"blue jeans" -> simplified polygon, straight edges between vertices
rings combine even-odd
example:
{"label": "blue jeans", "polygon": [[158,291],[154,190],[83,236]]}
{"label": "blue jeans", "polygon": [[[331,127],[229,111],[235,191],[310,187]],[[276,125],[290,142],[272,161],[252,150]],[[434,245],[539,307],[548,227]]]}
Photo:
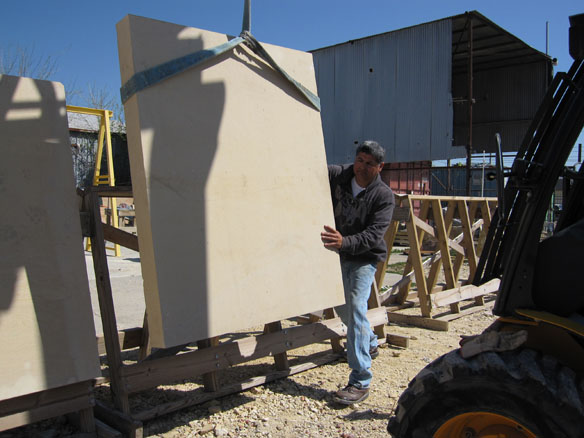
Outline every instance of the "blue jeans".
{"label": "blue jeans", "polygon": [[347,327],[347,356],[348,364],[352,371],[349,377],[349,384],[361,388],[368,388],[372,379],[370,349],[377,346],[377,337],[373,332],[367,317],[368,301],[376,269],[375,264],[351,261],[341,261],[341,267],[346,304],[335,309]]}

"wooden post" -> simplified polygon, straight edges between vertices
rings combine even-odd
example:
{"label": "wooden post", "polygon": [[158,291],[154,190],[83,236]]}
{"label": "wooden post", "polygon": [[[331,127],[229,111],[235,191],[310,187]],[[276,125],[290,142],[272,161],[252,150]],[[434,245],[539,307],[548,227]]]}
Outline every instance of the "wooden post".
{"label": "wooden post", "polygon": [[[210,392],[215,392],[219,390],[219,385],[216,371],[206,373],[202,375],[203,379],[205,391]],[[208,339],[197,341],[197,345],[199,349],[202,349],[212,347],[219,345],[219,341],[218,337],[214,337]]]}
{"label": "wooden post", "polygon": [[[383,307],[380,302],[379,297],[379,292],[377,283],[374,278],[372,285],[370,296],[368,300],[368,308],[371,309]],[[373,332],[377,335],[378,339],[385,339],[386,335],[385,324],[380,325],[373,326]]]}
{"label": "wooden post", "polygon": [[[422,315],[426,317],[431,317],[431,302],[429,298],[429,292],[426,285],[426,280],[421,257],[421,247],[423,240],[424,232],[422,229],[418,235],[417,224],[423,222],[427,216],[429,207],[429,203],[425,202],[422,207],[419,220],[414,214],[407,225],[408,235],[410,242],[410,251],[408,261],[411,263],[406,263],[406,270],[409,264],[413,267],[415,274],[416,282]],[[409,197],[410,210],[413,211],[412,199]]]}
{"label": "wooden post", "polygon": [[[281,352],[283,353],[278,353],[274,354],[274,358],[276,369],[281,371],[289,369],[288,357],[286,352]],[[277,332],[282,331],[282,325],[280,321],[276,321],[265,325],[265,333],[273,333]]]}
{"label": "wooden post", "polygon": [[[334,337],[332,338],[331,339],[331,345],[333,352],[337,353],[341,353],[344,349],[344,348],[341,342],[341,338],[339,337]],[[325,319],[335,319],[337,316],[335,311],[334,308],[329,308],[324,310],[324,315]]]}
{"label": "wooden post", "polygon": [[147,313],[145,310],[143,321],[142,333],[140,342],[139,355],[139,360],[141,361],[147,358],[151,353],[152,349],[150,341],[148,321],[147,318]]}
{"label": "wooden post", "polygon": [[93,188],[89,188],[84,197],[84,201],[89,209],[93,234],[91,247],[96,278],[96,284],[106,348],[107,358],[111,381],[110,386],[115,407],[126,415],[130,413],[128,394],[124,386],[121,374],[122,362],[117,326],[108,266],[100,212],[99,208],[98,195]]}

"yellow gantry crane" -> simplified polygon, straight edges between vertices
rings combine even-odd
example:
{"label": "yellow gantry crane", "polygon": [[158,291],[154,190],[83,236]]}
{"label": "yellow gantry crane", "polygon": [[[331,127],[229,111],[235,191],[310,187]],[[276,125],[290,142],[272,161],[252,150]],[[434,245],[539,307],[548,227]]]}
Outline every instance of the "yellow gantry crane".
{"label": "yellow gantry crane", "polygon": [[[67,105],[67,111],[71,113],[75,113],[96,116],[100,119],[100,124],[93,182],[94,186],[104,185],[115,186],[115,180],[111,137],[110,120],[113,115],[111,110],[87,108],[83,107]],[[107,198],[111,200],[110,209],[111,225],[117,228],[118,224],[117,202],[116,198]],[[101,174],[101,165],[104,148],[105,144],[107,167],[107,174]],[[116,258],[120,256],[120,247],[117,243],[112,247],[105,247],[108,249],[114,250]],[[87,238],[86,247],[87,252],[91,249],[91,243],[90,238]]]}

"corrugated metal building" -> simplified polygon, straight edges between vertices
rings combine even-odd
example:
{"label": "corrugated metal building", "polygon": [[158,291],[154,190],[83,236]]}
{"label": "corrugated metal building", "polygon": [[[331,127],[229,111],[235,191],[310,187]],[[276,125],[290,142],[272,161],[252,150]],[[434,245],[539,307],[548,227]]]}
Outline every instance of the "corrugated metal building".
{"label": "corrugated metal building", "polygon": [[313,51],[318,89],[321,100],[323,129],[328,161],[333,164],[353,161],[355,144],[366,139],[377,139],[387,150],[386,161],[396,163],[452,159],[466,157],[468,144],[474,152],[490,151],[493,145],[494,132],[502,132],[504,150],[516,150],[544,94],[551,77],[551,58],[530,47],[477,12],[475,11],[432,22],[319,49]]}

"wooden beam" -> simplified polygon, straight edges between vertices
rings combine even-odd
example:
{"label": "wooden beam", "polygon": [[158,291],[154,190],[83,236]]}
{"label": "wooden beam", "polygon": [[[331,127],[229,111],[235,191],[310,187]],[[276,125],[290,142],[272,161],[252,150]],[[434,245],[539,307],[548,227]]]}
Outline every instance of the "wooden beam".
{"label": "wooden beam", "polygon": [[91,409],[94,403],[93,388],[93,381],[85,381],[69,385],[59,387],[0,401],[0,431],[10,429],[54,417],[84,410]]}
{"label": "wooden beam", "polygon": [[128,397],[125,387],[121,381],[121,369],[123,365],[118,335],[116,318],[105,247],[103,231],[97,193],[93,190],[89,190],[83,201],[91,216],[92,242],[91,248],[94,268],[96,276],[96,283],[101,317],[111,381],[110,386],[116,408],[125,413],[129,413],[130,409]]}
{"label": "wooden beam", "polygon": [[445,306],[457,302],[470,299],[490,293],[498,292],[500,281],[499,279],[494,279],[479,286],[471,285],[467,285],[442,291],[431,295],[431,298],[434,306],[439,307]]}
{"label": "wooden beam", "polygon": [[[273,355],[276,369],[281,371],[289,369],[288,357],[286,352],[278,353]],[[265,333],[274,333],[278,332],[282,330],[282,326],[281,321],[277,321],[265,325]]]}
{"label": "wooden beam", "polygon": [[[216,371],[214,370],[202,375],[205,391],[210,392],[215,392],[219,390],[219,384]],[[219,341],[218,337],[214,337],[208,339],[197,341],[197,347],[200,349],[215,347],[219,345]]]}
{"label": "wooden beam", "polygon": [[105,197],[118,197],[129,198],[133,197],[133,192],[131,186],[108,186],[101,185],[97,186],[93,186],[86,189],[97,194],[98,196]]}
{"label": "wooden beam", "polygon": [[104,239],[108,241],[125,247],[135,251],[139,251],[138,239],[137,236],[110,225],[102,223]]}
{"label": "wooden beam", "polygon": [[[437,239],[438,239],[434,228],[423,220],[415,216],[412,216],[415,226],[421,229],[421,230]],[[460,253],[464,254],[464,248],[453,239],[448,239],[448,243],[452,249]]]}
{"label": "wooden beam", "polygon": [[[422,262],[420,249],[423,241],[424,229],[422,228],[418,236],[418,230],[417,221],[427,225],[422,219],[412,216],[412,221],[407,223],[408,236],[410,240],[409,260],[414,271],[418,292],[418,296],[422,313],[425,316],[430,316],[431,312],[431,303],[428,296],[429,292],[427,288],[425,275]],[[425,202],[420,215],[424,214],[423,219],[428,213],[429,207],[429,203]],[[405,287],[400,289],[400,295],[407,291]],[[410,198],[410,208],[413,209]]]}
{"label": "wooden beam", "polygon": [[[336,353],[340,353],[343,352],[344,348],[341,342],[341,335],[330,338],[332,350]],[[334,309],[335,308],[328,308],[323,311],[324,319],[331,320],[338,318]]]}
{"label": "wooden beam", "polygon": [[409,340],[410,338],[406,336],[388,333],[386,337],[386,342],[389,344],[400,347],[404,348],[408,348],[409,346]]}
{"label": "wooden beam", "polygon": [[406,315],[393,312],[388,312],[388,318],[389,322],[412,325],[418,327],[430,329],[438,331],[448,331],[449,327],[448,322],[418,315]]}
{"label": "wooden beam", "polygon": [[[172,381],[190,378],[210,371],[224,369],[237,364],[246,362],[329,339],[346,335],[346,327],[339,318],[326,320],[316,323],[287,328],[279,332],[244,338],[231,342],[222,343],[217,346],[185,353],[172,357],[167,357],[126,366],[122,370],[125,386],[130,393],[134,393]],[[385,307],[368,310],[367,316],[372,327],[387,323],[387,312]]]}

